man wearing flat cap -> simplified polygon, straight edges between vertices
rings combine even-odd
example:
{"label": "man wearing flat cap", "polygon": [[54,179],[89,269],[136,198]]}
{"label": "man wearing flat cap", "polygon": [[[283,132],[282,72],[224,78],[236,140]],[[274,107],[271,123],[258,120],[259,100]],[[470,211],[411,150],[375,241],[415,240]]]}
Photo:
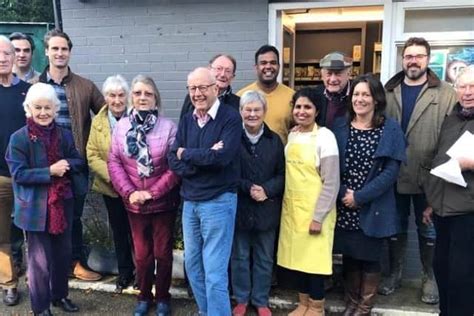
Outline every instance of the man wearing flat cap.
{"label": "man wearing flat cap", "polygon": [[316,119],[318,125],[328,127],[330,130],[336,118],[346,115],[348,103],[350,101],[348,96],[350,91],[350,71],[352,64],[352,60],[344,54],[340,52],[331,52],[323,57],[320,61],[321,72],[323,84],[315,88],[318,95],[318,107],[320,107],[320,112]]}

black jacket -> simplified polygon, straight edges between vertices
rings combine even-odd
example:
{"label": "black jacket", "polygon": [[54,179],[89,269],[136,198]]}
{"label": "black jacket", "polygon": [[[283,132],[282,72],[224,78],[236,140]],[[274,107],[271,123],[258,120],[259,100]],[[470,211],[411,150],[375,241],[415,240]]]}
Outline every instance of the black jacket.
{"label": "black jacket", "polygon": [[[442,217],[461,215],[474,214],[474,170],[465,170],[462,174],[467,184],[467,188],[447,182],[440,178],[430,174],[423,183],[428,202],[436,214]],[[450,158],[446,153],[453,144],[467,131],[474,133],[474,117],[466,118],[459,115],[461,107],[458,102],[450,115],[446,117],[441,128],[436,154],[432,162],[432,169],[448,161]]]}
{"label": "black jacket", "polygon": [[[240,101],[240,97],[231,92],[229,93],[225,93],[219,97],[220,102],[229,105],[233,108],[239,112]],[[180,121],[186,113],[191,112],[194,108],[189,94],[187,94],[183,103],[180,115]]]}
{"label": "black jacket", "polygon": [[[264,125],[264,132],[257,144],[253,145],[246,136],[245,131],[242,132],[241,147],[241,175],[237,213],[236,228],[242,230],[252,230],[263,231],[277,228],[280,220],[282,196],[284,190],[285,162],[283,145],[279,136]],[[250,195],[250,189],[253,183],[263,187],[267,195],[268,199],[263,202],[258,202],[252,199]]]}
{"label": "black jacket", "polygon": [[[326,122],[328,107],[328,100],[324,93],[325,89],[325,88],[324,84],[323,84],[316,86],[315,91],[317,95],[317,103],[316,105],[319,112],[316,118],[316,122],[319,126],[323,126],[328,128],[332,130],[332,126],[327,126]],[[349,96],[345,96],[345,100],[348,108],[350,105],[350,100]],[[336,121],[336,118],[333,120]]]}

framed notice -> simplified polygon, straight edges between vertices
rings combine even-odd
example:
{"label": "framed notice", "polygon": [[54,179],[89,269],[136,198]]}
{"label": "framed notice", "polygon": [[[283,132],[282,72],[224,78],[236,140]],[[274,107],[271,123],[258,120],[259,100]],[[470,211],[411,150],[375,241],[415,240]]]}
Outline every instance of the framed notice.
{"label": "framed notice", "polygon": [[438,76],[440,78],[454,85],[454,83],[457,76],[461,70],[470,65],[474,64],[474,46],[453,46],[449,47],[435,47],[431,52],[431,57],[429,66]]}

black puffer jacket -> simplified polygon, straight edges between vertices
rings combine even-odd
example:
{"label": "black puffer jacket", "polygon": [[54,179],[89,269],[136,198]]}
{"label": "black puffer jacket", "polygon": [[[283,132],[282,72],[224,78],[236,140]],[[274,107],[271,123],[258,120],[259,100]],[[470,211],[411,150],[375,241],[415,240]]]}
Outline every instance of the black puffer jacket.
{"label": "black puffer jacket", "polygon": [[[236,228],[242,230],[253,230],[262,231],[274,229],[279,225],[281,210],[282,197],[284,189],[285,162],[284,157],[284,148],[279,136],[264,125],[264,132],[255,146],[251,143],[243,130],[242,134],[241,149],[241,177],[238,202]],[[258,202],[252,199],[250,195],[250,189],[253,183],[263,187],[267,195],[268,199],[263,202]]]}

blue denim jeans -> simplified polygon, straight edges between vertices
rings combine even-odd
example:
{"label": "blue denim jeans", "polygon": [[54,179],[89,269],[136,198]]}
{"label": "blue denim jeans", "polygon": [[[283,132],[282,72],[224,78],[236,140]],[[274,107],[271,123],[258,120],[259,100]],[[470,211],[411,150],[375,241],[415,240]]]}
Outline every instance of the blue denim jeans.
{"label": "blue denim jeans", "polygon": [[271,285],[273,262],[273,255],[276,233],[275,228],[267,231],[254,231],[236,230],[232,249],[231,264],[232,290],[237,303],[248,303],[250,299],[252,305],[258,307],[264,307],[268,306],[269,293]]}
{"label": "blue denim jeans", "polygon": [[184,201],[182,219],[185,254],[185,267],[195,299],[201,314],[225,316],[231,315],[231,309],[228,288],[228,267],[233,238],[237,200],[237,193],[224,193],[214,199],[206,201]]}
{"label": "blue denim jeans", "polygon": [[426,198],[424,194],[400,194],[396,193],[396,200],[397,208],[400,218],[400,225],[401,229],[400,233],[407,233],[408,229],[408,225],[411,205],[413,203],[414,214],[417,227],[418,236],[433,240],[436,239],[436,234],[435,229],[433,224],[427,225],[422,222],[423,212],[427,208],[427,203]]}

